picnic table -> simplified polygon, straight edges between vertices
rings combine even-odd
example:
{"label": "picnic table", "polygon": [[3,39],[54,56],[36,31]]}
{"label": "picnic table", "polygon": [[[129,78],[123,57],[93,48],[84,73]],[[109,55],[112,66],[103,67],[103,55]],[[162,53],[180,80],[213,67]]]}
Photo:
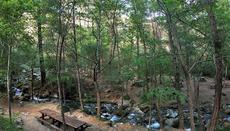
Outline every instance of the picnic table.
{"label": "picnic table", "polygon": [[[38,118],[44,125],[44,123],[56,129],[57,130],[62,131],[62,129],[60,128],[63,124],[63,120],[61,115],[62,114],[49,109],[46,109],[38,111],[40,112],[42,116]],[[66,125],[74,129],[74,131],[84,131],[89,125],[85,122],[78,120],[75,118],[67,116],[65,116],[65,121]],[[51,123],[47,122],[48,118],[50,120],[51,118]],[[57,123],[57,127],[55,127],[55,123]]]}

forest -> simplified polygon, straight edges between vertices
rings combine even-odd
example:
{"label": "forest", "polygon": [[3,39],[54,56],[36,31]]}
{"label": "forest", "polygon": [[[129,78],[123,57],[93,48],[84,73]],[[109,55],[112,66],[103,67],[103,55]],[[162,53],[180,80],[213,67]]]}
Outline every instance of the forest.
{"label": "forest", "polygon": [[230,131],[230,4],[230,0],[0,0],[0,131],[95,131]]}

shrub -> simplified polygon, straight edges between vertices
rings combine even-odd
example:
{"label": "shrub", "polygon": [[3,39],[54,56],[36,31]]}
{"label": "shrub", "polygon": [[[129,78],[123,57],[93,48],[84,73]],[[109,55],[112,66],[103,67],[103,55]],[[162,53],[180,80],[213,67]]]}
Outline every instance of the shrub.
{"label": "shrub", "polygon": [[24,131],[21,129],[16,128],[16,127],[15,123],[13,123],[11,124],[9,119],[7,118],[2,117],[4,116],[0,116],[0,130],[3,131]]}

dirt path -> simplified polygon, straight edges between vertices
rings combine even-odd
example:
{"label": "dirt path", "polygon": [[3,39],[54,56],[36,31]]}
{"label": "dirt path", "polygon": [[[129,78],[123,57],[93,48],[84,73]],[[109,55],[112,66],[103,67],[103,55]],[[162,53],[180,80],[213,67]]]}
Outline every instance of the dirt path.
{"label": "dirt path", "polygon": [[[57,107],[58,107],[57,104],[49,102],[45,103],[36,103],[38,104],[32,103],[24,103],[24,104],[21,108],[19,105],[15,104],[12,105],[13,112],[16,114],[20,114],[20,116],[23,120],[24,124],[24,127],[25,131],[54,131],[51,129],[47,128],[47,127],[42,125],[36,120],[35,116],[40,116],[39,112],[38,111],[47,108],[45,109],[50,109],[55,111],[60,112]],[[122,124],[124,123],[118,124],[115,125],[117,126],[111,127],[108,124],[108,122],[99,120],[99,119],[94,116],[88,115],[84,113],[79,110],[75,110],[71,115],[68,111],[66,114],[72,117],[76,117],[78,119],[82,121],[84,121],[92,125],[93,125],[94,128],[91,128],[86,131],[147,131],[147,129],[142,127],[136,126],[132,126],[128,124]],[[2,106],[6,109],[7,107],[7,105]]]}
{"label": "dirt path", "polygon": [[[15,104],[12,105],[12,109],[15,114],[19,114],[19,117],[21,117],[23,121],[24,125],[23,127],[25,130],[26,131],[52,131],[51,129],[47,128],[48,127],[42,125],[41,123],[36,120],[35,116],[39,116],[40,115],[38,111],[43,109],[46,108],[51,109],[57,111],[57,105],[53,103],[41,103],[37,104],[33,103],[24,103],[24,104],[21,108],[19,105]],[[7,105],[2,104],[5,106],[3,106],[6,110]]]}

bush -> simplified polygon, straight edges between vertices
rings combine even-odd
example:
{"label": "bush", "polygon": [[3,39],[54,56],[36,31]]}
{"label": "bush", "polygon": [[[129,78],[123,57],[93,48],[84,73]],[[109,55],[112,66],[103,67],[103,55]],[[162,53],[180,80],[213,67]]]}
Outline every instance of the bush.
{"label": "bush", "polygon": [[0,131],[24,131],[21,129],[17,129],[15,123],[11,124],[9,119],[5,118],[1,116],[0,117]]}
{"label": "bush", "polygon": [[227,128],[220,129],[217,131],[230,131],[230,127],[225,127]]}

